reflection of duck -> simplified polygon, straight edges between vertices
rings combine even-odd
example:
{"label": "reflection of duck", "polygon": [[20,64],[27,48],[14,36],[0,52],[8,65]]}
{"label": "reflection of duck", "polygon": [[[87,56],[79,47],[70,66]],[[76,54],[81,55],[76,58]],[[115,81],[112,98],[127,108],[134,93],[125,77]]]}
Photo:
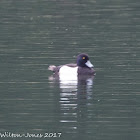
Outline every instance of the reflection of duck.
{"label": "reflection of duck", "polygon": [[[94,76],[78,76],[77,80],[77,84],[76,81],[68,81],[63,80],[59,81],[60,91],[60,97],[59,101],[60,105],[60,109],[61,115],[60,113],[60,118],[59,122],[61,123],[61,127],[65,133],[73,133],[78,135],[81,134],[86,134],[88,127],[87,128],[87,123],[91,115],[90,113],[91,111],[91,106],[93,102],[92,97],[93,99],[93,82]],[[73,135],[74,137],[76,136],[74,135]]]}
{"label": "reflection of duck", "polygon": [[[86,135],[87,129],[87,121],[90,117],[92,115],[88,112],[91,112],[90,107],[93,102],[92,100],[93,92],[93,83],[94,75],[79,75],[74,77],[76,77],[74,80],[72,76],[68,77],[65,75],[66,76],[60,76],[57,74],[52,75],[54,76],[49,77],[50,83],[55,85],[59,84],[60,90],[60,94],[59,92],[60,98],[58,99],[60,110],[60,121],[59,119],[60,124],[60,128],[61,128],[63,132],[68,133],[73,133],[78,135],[82,134]],[[74,138],[77,135],[73,135]]]}
{"label": "reflection of duck", "polygon": [[60,79],[63,78],[68,78],[69,81],[69,78],[74,80],[78,80],[74,78],[77,78],[77,75],[94,75],[95,71],[94,72],[93,65],[91,63],[87,54],[81,54],[77,56],[77,64],[69,64],[58,66],[51,65],[48,69],[52,71],[57,75],[59,75]]}

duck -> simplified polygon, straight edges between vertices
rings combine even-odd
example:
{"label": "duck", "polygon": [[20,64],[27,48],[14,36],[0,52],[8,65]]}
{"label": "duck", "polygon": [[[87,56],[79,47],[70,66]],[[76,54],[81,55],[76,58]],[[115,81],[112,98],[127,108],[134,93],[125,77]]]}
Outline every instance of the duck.
{"label": "duck", "polygon": [[74,63],[62,65],[59,66],[51,65],[48,67],[48,70],[52,71],[55,75],[59,75],[60,77],[60,75],[72,77],[70,76],[78,76],[82,75],[80,76],[87,75],[93,75],[95,74],[95,70],[92,68],[94,67],[92,63],[90,62],[88,54],[82,53],[78,55],[76,60],[76,64]]}

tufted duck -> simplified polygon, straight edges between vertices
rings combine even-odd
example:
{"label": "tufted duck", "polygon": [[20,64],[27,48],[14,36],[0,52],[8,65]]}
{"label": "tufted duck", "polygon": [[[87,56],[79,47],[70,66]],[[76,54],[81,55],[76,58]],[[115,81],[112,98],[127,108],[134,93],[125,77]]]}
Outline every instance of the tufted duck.
{"label": "tufted duck", "polygon": [[87,54],[81,53],[83,54],[79,54],[77,57],[77,64],[67,64],[59,66],[55,66],[53,65],[49,66],[48,70],[50,70],[54,72],[56,74],[60,76],[61,75],[66,76],[66,75],[70,76],[89,75],[93,75],[95,74],[95,70],[93,69],[93,65],[91,63]]}

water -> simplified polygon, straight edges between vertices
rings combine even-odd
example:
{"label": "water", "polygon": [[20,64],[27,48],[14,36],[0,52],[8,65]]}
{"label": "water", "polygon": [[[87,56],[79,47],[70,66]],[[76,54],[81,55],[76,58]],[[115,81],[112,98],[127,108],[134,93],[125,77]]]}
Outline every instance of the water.
{"label": "water", "polygon": [[[23,134],[41,134],[48,139],[46,133],[56,133],[58,139],[73,139],[89,140],[93,139],[98,140],[131,140],[139,139],[139,90],[140,64],[139,66],[140,51],[139,47],[140,29],[139,7],[140,3],[138,0],[110,0],[106,1],[100,0],[97,1],[93,0],[81,1],[77,0],[65,1],[33,0],[35,1],[1,0],[0,4],[0,90],[0,133],[2,134],[6,132],[10,133]],[[69,83],[63,81],[53,80],[52,73],[47,70],[50,64],[59,65],[75,62],[76,56],[82,52],[88,53],[91,61],[95,65],[96,77],[90,77]],[[62,133],[59,138],[58,132]],[[4,139],[9,139],[9,135]],[[31,139],[28,135],[26,139]],[[23,140],[26,137],[23,135]]]}

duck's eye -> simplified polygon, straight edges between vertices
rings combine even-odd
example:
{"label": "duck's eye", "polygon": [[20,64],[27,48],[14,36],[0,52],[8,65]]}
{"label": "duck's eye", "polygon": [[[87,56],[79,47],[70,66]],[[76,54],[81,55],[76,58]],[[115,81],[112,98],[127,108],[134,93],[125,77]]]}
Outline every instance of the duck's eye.
{"label": "duck's eye", "polygon": [[81,58],[84,60],[85,58],[86,57]]}

